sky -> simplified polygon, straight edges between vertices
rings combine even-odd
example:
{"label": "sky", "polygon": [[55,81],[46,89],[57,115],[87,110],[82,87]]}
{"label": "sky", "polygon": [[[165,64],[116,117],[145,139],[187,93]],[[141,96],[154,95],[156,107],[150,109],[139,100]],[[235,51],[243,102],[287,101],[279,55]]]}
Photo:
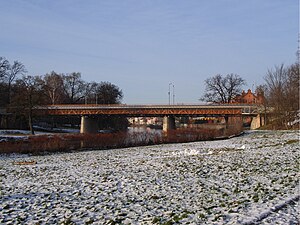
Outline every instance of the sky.
{"label": "sky", "polygon": [[80,72],[84,81],[107,81],[121,88],[124,95],[123,104],[168,104],[169,100],[168,90],[175,94],[175,104],[200,104],[199,98],[205,94],[205,80],[217,74],[225,75],[230,73],[237,74],[246,80],[245,90],[254,89],[256,85],[264,84],[263,78],[268,70],[283,63],[287,65],[295,63],[297,59],[299,24],[299,0],[134,0],[0,0],[0,56],[7,58],[11,62],[18,60],[24,64],[29,75],[44,75],[53,71],[60,73]]}

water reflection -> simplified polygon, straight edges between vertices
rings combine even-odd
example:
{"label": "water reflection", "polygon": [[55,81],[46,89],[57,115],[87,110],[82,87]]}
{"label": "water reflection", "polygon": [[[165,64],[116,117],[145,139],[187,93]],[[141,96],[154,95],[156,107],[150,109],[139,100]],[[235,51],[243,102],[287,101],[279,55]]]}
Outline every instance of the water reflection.
{"label": "water reflection", "polygon": [[162,129],[155,129],[148,127],[128,127],[128,133],[148,133],[152,134],[153,133],[160,134],[162,133]]}
{"label": "water reflection", "polygon": [[128,127],[127,136],[128,143],[129,142],[142,143],[149,144],[154,143],[158,143],[156,142],[161,141],[162,135],[162,130],[160,129],[155,129],[147,127]]}

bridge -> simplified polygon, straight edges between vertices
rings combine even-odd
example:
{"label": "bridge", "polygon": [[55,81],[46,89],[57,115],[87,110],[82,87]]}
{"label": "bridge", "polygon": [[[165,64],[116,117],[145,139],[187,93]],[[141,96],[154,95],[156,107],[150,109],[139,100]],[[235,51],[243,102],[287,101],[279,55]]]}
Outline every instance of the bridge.
{"label": "bridge", "polygon": [[81,133],[93,133],[98,130],[97,123],[94,117],[97,115],[114,115],[130,117],[149,117],[153,116],[158,117],[163,117],[163,130],[166,131],[171,129],[175,129],[175,120],[174,116],[192,116],[219,117],[241,117],[250,106],[234,105],[128,105],[124,104],[110,105],[103,105],[89,104],[81,105],[77,105],[49,105],[36,107],[34,110],[39,115],[77,115],[81,116]]}

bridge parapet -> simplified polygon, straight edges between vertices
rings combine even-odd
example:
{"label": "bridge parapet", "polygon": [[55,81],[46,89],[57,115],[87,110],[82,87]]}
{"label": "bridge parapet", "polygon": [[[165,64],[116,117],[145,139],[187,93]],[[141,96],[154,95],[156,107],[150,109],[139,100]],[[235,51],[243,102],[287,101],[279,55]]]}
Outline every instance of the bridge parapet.
{"label": "bridge parapet", "polygon": [[242,107],[238,106],[226,105],[51,105],[49,106],[42,106],[35,108],[36,112],[41,115],[114,115],[137,116],[165,116],[169,115],[178,116],[182,116],[186,115],[191,116],[199,116],[203,115],[218,116],[237,116],[242,114]]}

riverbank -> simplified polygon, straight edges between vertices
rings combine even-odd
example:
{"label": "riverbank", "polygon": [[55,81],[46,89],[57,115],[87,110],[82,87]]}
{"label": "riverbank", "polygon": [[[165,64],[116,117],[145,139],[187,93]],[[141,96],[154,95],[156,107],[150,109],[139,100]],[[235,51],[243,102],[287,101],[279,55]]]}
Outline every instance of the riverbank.
{"label": "riverbank", "polygon": [[67,152],[87,150],[92,149],[97,149],[99,150],[132,147],[152,145],[171,143],[182,143],[198,141],[214,140],[228,138],[241,133],[236,130],[229,130],[225,132],[222,130],[200,129],[177,129],[179,130],[174,130],[167,133],[161,132],[154,132],[145,130],[130,132],[99,133],[97,134],[48,134],[40,133],[37,135],[30,135],[23,132],[19,131],[17,135],[0,135],[0,153],[4,153],[41,154],[59,152]]}

